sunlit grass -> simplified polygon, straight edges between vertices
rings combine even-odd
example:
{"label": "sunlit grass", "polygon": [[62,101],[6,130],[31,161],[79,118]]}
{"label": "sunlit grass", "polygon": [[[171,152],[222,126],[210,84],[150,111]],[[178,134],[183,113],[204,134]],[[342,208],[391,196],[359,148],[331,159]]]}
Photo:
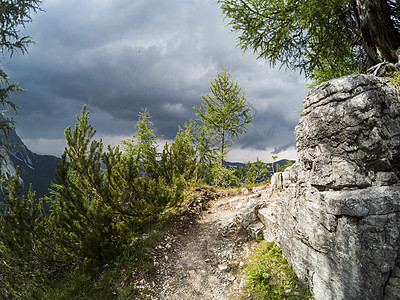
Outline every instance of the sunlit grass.
{"label": "sunlit grass", "polygon": [[282,254],[281,249],[272,242],[261,241],[257,246],[253,253],[249,258],[247,264],[244,265],[246,280],[245,289],[242,296],[242,299],[312,299],[311,295],[307,287],[300,282],[292,268],[288,263],[286,258]]}

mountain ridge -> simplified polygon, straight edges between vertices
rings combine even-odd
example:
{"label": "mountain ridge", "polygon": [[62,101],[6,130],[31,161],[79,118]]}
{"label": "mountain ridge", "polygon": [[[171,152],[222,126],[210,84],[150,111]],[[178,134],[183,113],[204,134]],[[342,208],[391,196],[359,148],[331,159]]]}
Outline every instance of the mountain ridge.
{"label": "mountain ridge", "polygon": [[16,132],[15,129],[8,131],[6,138],[3,134],[0,138],[2,146],[0,147],[3,155],[3,160],[1,163],[1,174],[8,178],[9,178],[15,174],[17,168],[19,169],[21,181],[22,181],[22,194],[27,194],[31,183],[38,199],[48,194],[48,190],[54,180],[56,167],[61,160],[60,158],[50,155],[43,155],[37,154],[28,149]]}

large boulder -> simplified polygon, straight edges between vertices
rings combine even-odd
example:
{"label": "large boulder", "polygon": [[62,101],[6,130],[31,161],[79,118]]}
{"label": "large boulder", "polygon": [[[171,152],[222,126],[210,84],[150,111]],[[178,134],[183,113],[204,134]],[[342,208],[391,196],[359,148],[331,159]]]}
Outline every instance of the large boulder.
{"label": "large boulder", "polygon": [[272,188],[281,190],[279,201],[275,201],[276,209],[274,216],[275,224],[266,226],[265,234],[274,239],[289,259],[299,277],[309,285],[316,299],[395,299],[400,293],[399,249],[400,237],[400,188],[397,175],[400,164],[400,101],[397,89],[386,79],[364,75],[353,75],[329,81],[312,90],[304,100],[304,114],[295,130],[297,140],[298,160],[288,171],[274,175]]}

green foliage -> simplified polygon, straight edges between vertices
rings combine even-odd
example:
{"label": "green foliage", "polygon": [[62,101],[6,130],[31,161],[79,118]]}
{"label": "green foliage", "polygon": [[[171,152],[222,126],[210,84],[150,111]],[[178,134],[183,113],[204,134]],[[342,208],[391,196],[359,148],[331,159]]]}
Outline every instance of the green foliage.
{"label": "green foliage", "polygon": [[57,167],[56,177],[57,185],[54,186],[50,200],[53,208],[52,213],[52,228],[61,238],[59,242],[61,246],[71,257],[75,263],[82,263],[91,259],[100,260],[119,246],[117,222],[113,217],[115,200],[108,197],[110,192],[109,185],[105,184],[106,174],[101,167],[101,158],[103,154],[103,146],[101,141],[92,140],[95,133],[94,129],[88,123],[88,113],[84,107],[80,117],[77,117],[77,123],[74,129],[67,128],[65,132],[67,146],[62,157],[61,163]]}
{"label": "green foliage", "polygon": [[358,46],[353,46],[351,36],[343,33],[343,20],[346,16],[350,8],[349,0],[336,0],[318,1],[314,0],[296,1],[280,1],[274,0],[262,1],[248,0],[244,1],[228,0],[220,0],[222,12],[229,18],[234,30],[240,32],[239,43],[244,50],[250,49],[258,54],[259,58],[267,59],[273,66],[280,62],[283,66],[293,69],[299,69],[305,72],[306,76],[312,79],[321,81],[343,75],[353,71],[361,64],[363,57]]}
{"label": "green foliage", "polygon": [[261,242],[256,250],[249,259],[249,263],[245,266],[246,286],[246,291],[251,294],[251,299],[311,299],[311,296],[306,286],[301,283],[288,263],[286,258],[282,256],[282,253],[279,247],[275,246],[273,242]]}
{"label": "green foliage", "polygon": [[285,67],[302,71],[317,84],[330,79],[352,73],[367,70],[369,66],[385,61],[396,63],[398,58],[394,53],[400,45],[399,15],[398,11],[400,7],[399,3],[394,1],[367,1],[368,3],[346,0],[292,0],[288,1],[268,0],[263,1],[253,0],[219,0],[223,12],[235,32],[239,32],[238,42],[242,49],[254,51],[261,58],[266,59],[274,66],[278,63]]}
{"label": "green foliage", "polygon": [[253,163],[247,162],[245,166],[241,167],[238,168],[235,172],[235,177],[236,175],[238,181],[238,185],[250,184],[254,184],[263,182],[267,181],[269,173],[268,168],[268,164],[264,163],[257,157],[257,161]]}
{"label": "green foliage", "polygon": [[195,142],[194,146],[196,151],[197,159],[198,181],[211,184],[211,182],[213,179],[212,170],[216,164],[220,164],[219,158],[220,160],[219,150],[213,142],[213,138],[208,129],[192,121],[194,130],[194,136]]}
{"label": "green foliage", "polygon": [[234,173],[236,172],[232,169],[228,167],[219,164],[215,164],[210,168],[209,173],[209,175],[211,179],[211,184],[215,186],[225,187],[236,186],[237,186],[237,178]]}
{"label": "green foliage", "polygon": [[287,168],[293,165],[293,162],[290,160],[288,160],[285,165],[281,166],[278,163],[276,166],[277,172],[282,172]]}
{"label": "green foliage", "polygon": [[195,107],[199,121],[203,124],[202,128],[208,141],[218,144],[220,149],[219,154],[220,165],[223,166],[223,163],[228,153],[228,144],[233,142],[233,138],[238,138],[248,129],[248,125],[253,121],[253,116],[251,112],[252,106],[246,102],[246,92],[241,89],[236,82],[231,79],[231,74],[224,70],[217,73],[217,77],[212,81],[210,87],[211,93],[206,95],[201,95],[204,102],[201,108]]}
{"label": "green foliage", "polygon": [[265,162],[264,164],[257,156],[257,161],[251,164],[251,168],[249,170],[250,175],[251,173],[251,178],[254,180],[250,181],[249,178],[246,183],[250,183],[263,182],[267,180],[269,172],[268,170],[268,166]]}
{"label": "green foliage", "polygon": [[139,137],[137,145],[131,140],[125,152],[120,151],[119,147],[108,147],[107,151],[103,151],[102,141],[92,140],[95,132],[88,122],[88,113],[85,106],[74,130],[67,128],[66,133],[67,147],[57,170],[56,177],[58,183],[55,187],[52,200],[53,208],[52,216],[54,225],[53,229],[65,235],[59,242],[77,262],[84,262],[88,260],[102,261],[118,253],[121,246],[129,241],[151,222],[155,222],[165,209],[176,206],[183,198],[182,186],[166,184],[166,178],[150,176],[149,174],[156,174],[157,152],[152,132],[148,126],[148,113],[140,114],[137,133]]}
{"label": "green foliage", "polygon": [[166,144],[161,155],[158,169],[160,174],[166,181],[167,185],[173,185],[179,183],[189,184],[197,182],[200,172],[197,153],[195,146],[196,144],[194,123],[189,123],[183,128],[180,127],[175,139],[170,146]]}
{"label": "green foliage", "polygon": [[[191,176],[189,167],[187,175],[183,171],[185,160],[178,166],[166,168],[166,173],[173,173],[172,177],[166,177],[163,172],[157,171],[159,164],[171,166],[175,157],[190,154],[194,150],[185,144],[190,136],[189,130],[180,132],[176,140],[168,151],[169,155],[160,160],[154,159],[162,156],[156,151],[155,140],[148,122],[149,115],[140,114],[136,135],[140,137],[137,144],[130,143],[126,152],[116,147],[103,148],[102,142],[94,139],[95,131],[89,123],[89,114],[84,106],[74,128],[67,128],[65,132],[67,145],[56,173],[56,184],[52,187],[51,196],[45,199],[51,203],[51,215],[46,215],[43,208],[43,200],[38,202],[34,196],[34,192],[30,192],[27,199],[19,195],[20,186],[18,173],[8,182],[8,192],[0,217],[0,255],[2,259],[0,265],[0,288],[4,297],[41,298],[52,298],[58,288],[64,291],[56,298],[80,297],[88,292],[94,298],[98,289],[93,289],[93,282],[102,277],[96,274],[106,265],[123,257],[128,249],[133,249],[136,240],[146,232],[151,224],[162,223],[184,199],[185,180]],[[104,292],[113,291],[111,287]],[[98,288],[107,288],[101,284]],[[66,282],[61,283],[62,276]],[[77,293],[76,288],[83,290]],[[48,287],[43,291],[42,286]]]}
{"label": "green foliage", "polygon": [[0,42],[2,53],[8,52],[12,55],[15,50],[19,50],[23,53],[27,53],[27,45],[34,42],[27,36],[20,37],[18,27],[22,26],[31,21],[30,13],[38,11],[43,0],[20,0],[18,1],[2,1],[0,13],[1,15]]}
{"label": "green foliage", "polygon": [[153,124],[151,121],[151,116],[147,109],[143,109],[139,114],[139,119],[135,126],[137,131],[127,140],[122,140],[121,144],[125,146],[123,151],[126,153],[127,157],[131,157],[134,161],[135,164],[142,166],[140,171],[145,173],[151,177],[155,176],[155,172],[157,172],[157,159],[159,155],[157,148],[157,140],[161,138],[154,134],[153,128]]}
{"label": "green foliage", "polygon": [[8,181],[6,196],[1,208],[2,212],[0,222],[0,247],[1,265],[0,265],[2,296],[6,298],[12,295],[24,295],[29,288],[26,282],[20,278],[28,275],[31,267],[29,261],[33,259],[32,246],[33,243],[32,238],[34,226],[34,221],[37,208],[35,203],[27,199],[21,199],[18,194],[21,185],[18,181],[19,172],[17,171],[15,176]]}
{"label": "green foliage", "polygon": [[[238,171],[217,162],[220,158],[212,144],[211,127],[191,122],[179,130],[173,142],[165,145],[162,152],[158,151],[159,137],[153,133],[150,113],[146,109],[140,113],[135,132],[129,139],[121,142],[124,148],[109,146],[105,149],[101,140],[94,140],[95,130],[89,123],[89,113],[84,106],[74,128],[68,127],[65,131],[67,145],[56,171],[56,181],[51,190],[51,196],[37,200],[32,188],[26,197],[21,195],[21,185],[18,172],[6,184],[6,198],[1,208],[0,221],[0,294],[3,298],[46,299],[94,298],[109,297],[134,298],[138,295],[136,289],[118,289],[118,280],[133,280],[137,270],[147,272],[145,253],[160,236],[160,227],[172,218],[176,209],[184,199],[190,185],[205,182],[225,187],[254,182],[268,175],[267,167],[259,159],[253,164],[248,163],[240,177]],[[51,214],[46,214],[43,207],[50,203]],[[230,138],[242,132],[243,128],[231,133]]]}
{"label": "green foliage", "polygon": [[79,270],[68,271],[61,274],[57,280],[46,282],[46,288],[41,290],[37,295],[37,299],[48,300],[59,299],[57,300],[80,299],[116,299],[117,291],[110,286],[97,284],[96,279],[96,272],[92,270],[77,269]]}
{"label": "green foliage", "polygon": [[398,91],[400,91],[400,72],[399,70],[395,70],[386,75],[386,77],[390,80],[393,85],[397,87]]}
{"label": "green foliage", "polygon": [[0,294],[2,298],[7,299],[22,298],[26,299],[31,297],[52,274],[63,269],[64,263],[59,259],[63,256],[48,244],[44,239],[48,232],[48,224],[44,216],[43,200],[38,202],[35,198],[34,192],[30,189],[26,198],[20,195],[21,187],[18,169],[14,176],[9,179],[6,185],[6,196],[4,200],[1,204],[0,225]]}
{"label": "green foliage", "polygon": [[279,156],[275,155],[273,156],[272,157],[273,161],[272,165],[272,169],[273,173],[275,173],[275,169],[274,165],[275,167],[275,162],[278,157]]}
{"label": "green foliage", "polygon": [[45,288],[41,289],[38,294],[38,299],[139,299],[144,290],[138,290],[132,283],[138,276],[145,277],[153,271],[152,266],[147,259],[148,255],[148,251],[153,249],[165,232],[165,227],[174,219],[173,215],[168,215],[166,218],[156,224],[150,224],[146,229],[144,233],[133,242],[128,245],[124,245],[120,255],[115,257],[111,261],[95,267],[84,265],[77,269],[69,270],[60,274],[53,280],[45,282]]}
{"label": "green foliage", "polygon": [[[18,1],[2,1],[0,5],[0,20],[1,25],[0,30],[0,49],[2,55],[9,52],[10,56],[17,50],[20,50],[23,54],[27,52],[27,46],[33,41],[28,37],[19,35],[18,27],[25,26],[26,23],[31,21],[30,13],[41,9],[39,8],[41,0],[22,0]],[[11,110],[16,112],[18,106],[10,100],[10,94],[23,90],[15,83],[9,83],[9,79],[5,72],[0,69],[0,105],[7,111]],[[10,118],[5,118],[0,121],[0,129],[5,137],[10,129],[14,128],[14,121]],[[1,110],[1,114],[5,113]],[[3,139],[0,143],[4,143]]]}

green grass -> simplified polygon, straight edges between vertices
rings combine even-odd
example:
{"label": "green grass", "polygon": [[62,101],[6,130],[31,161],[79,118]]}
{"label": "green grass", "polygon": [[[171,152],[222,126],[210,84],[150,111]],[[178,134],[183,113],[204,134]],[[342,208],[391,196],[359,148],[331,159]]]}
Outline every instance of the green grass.
{"label": "green grass", "polygon": [[386,75],[386,78],[395,86],[396,86],[398,90],[400,87],[400,72],[399,70],[395,70]]}
{"label": "green grass", "polygon": [[250,257],[247,264],[244,266],[246,279],[245,290],[241,299],[312,299],[311,295],[307,287],[300,282],[292,268],[288,263],[286,258],[282,254],[281,249],[272,242],[268,243],[263,241],[258,244],[256,249]]}

